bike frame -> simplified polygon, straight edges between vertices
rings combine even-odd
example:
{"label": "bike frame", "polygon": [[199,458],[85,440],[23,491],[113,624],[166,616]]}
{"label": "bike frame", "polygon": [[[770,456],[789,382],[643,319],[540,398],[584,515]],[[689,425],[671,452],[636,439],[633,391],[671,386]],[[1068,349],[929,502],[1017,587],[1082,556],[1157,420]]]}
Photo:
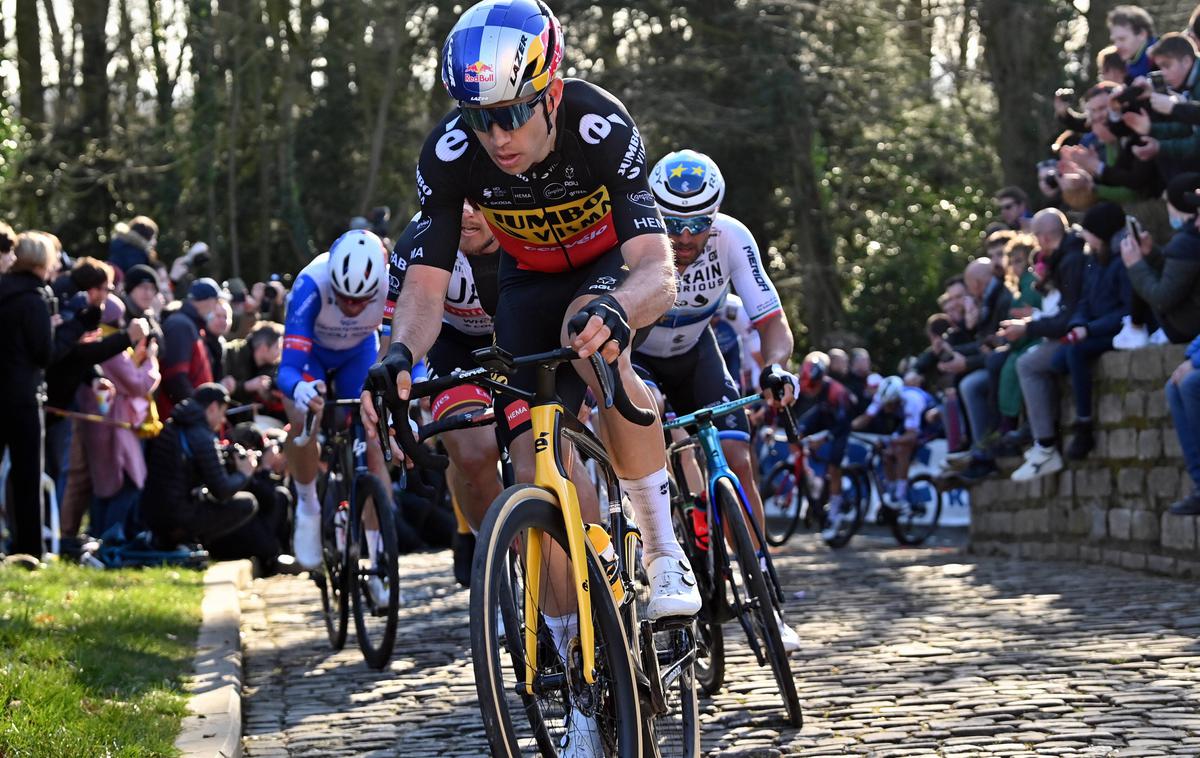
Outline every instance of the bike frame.
{"label": "bike frame", "polygon": [[[717,484],[722,478],[728,480],[738,494],[742,505],[752,525],[754,515],[742,486],[736,475],[729,466],[721,445],[720,433],[712,422],[712,418],[720,416],[756,403],[762,399],[758,396],[748,396],[730,402],[697,411],[664,424],[664,429],[668,430],[693,425],[699,427],[695,437],[704,453],[708,470],[707,485],[710,505],[715,505],[712,509],[716,525],[720,527],[720,514],[714,503]],[[681,443],[674,443],[671,447],[680,450],[690,444],[690,439]]]}

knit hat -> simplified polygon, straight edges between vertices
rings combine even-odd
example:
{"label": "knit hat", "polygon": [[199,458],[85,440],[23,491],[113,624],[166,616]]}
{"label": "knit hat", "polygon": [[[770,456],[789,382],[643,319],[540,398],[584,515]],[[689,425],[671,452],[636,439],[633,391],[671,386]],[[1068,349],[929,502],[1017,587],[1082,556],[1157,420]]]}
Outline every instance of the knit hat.
{"label": "knit hat", "polygon": [[230,397],[225,387],[219,383],[211,382],[207,382],[197,387],[193,395],[194,402],[202,407],[206,407],[214,402],[220,402],[228,405],[230,401]]}
{"label": "knit hat", "polygon": [[159,291],[159,283],[155,270],[149,266],[144,264],[137,264],[129,269],[124,276],[124,287],[126,292],[130,292],[139,285],[148,282],[154,285],[156,291]]}
{"label": "knit hat", "polygon": [[1200,197],[1195,192],[1200,189],[1200,173],[1188,172],[1175,176],[1167,186],[1167,196],[1169,204],[1180,212],[1191,215],[1200,211]]}
{"label": "knit hat", "polygon": [[199,301],[217,298],[221,292],[221,288],[213,278],[205,277],[196,280],[192,284],[189,291],[189,298],[195,301]]}
{"label": "knit hat", "polygon": [[1121,230],[1125,223],[1125,213],[1121,206],[1112,202],[1101,202],[1088,209],[1081,224],[1082,228],[1094,234],[1107,244],[1117,232]]}

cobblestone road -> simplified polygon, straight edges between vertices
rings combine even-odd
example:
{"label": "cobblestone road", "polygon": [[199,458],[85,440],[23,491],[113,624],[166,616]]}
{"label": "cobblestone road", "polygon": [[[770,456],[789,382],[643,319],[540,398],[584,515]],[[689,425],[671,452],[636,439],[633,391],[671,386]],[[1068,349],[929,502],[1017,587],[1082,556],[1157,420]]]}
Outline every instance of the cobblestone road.
{"label": "cobblestone road", "polygon": [[[704,707],[705,754],[725,756],[828,755],[914,756],[1027,755],[1147,756],[1200,754],[1200,596],[1196,585],[1101,567],[972,557],[952,547],[901,551],[882,538],[859,538],[845,552],[833,553],[806,537],[784,547],[777,563],[790,594],[787,612],[807,645],[792,661],[806,720],[800,732],[786,727],[769,672],[754,666],[744,645],[733,650],[726,689]],[[342,653],[330,653],[321,623],[319,597],[312,582],[287,576],[257,581],[244,595],[243,633],[246,654],[245,749],[249,757],[319,755],[480,756],[487,753],[476,710],[468,650],[467,592],[453,586],[448,554],[408,556],[401,566],[406,598],[395,656],[388,671],[367,670],[352,639]],[[736,639],[741,631],[727,626],[727,636]]]}

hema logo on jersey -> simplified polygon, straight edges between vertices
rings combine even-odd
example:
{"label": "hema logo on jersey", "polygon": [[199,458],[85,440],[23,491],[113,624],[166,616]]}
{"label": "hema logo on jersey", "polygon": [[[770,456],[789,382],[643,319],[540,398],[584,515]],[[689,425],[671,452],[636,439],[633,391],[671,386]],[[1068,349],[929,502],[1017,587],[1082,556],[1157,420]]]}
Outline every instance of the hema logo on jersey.
{"label": "hema logo on jersey", "polygon": [[601,186],[594,192],[578,200],[542,209],[526,210],[495,210],[483,207],[486,219],[493,228],[518,241],[558,245],[562,242],[571,242],[572,238],[588,231],[594,226],[606,221],[611,212],[611,202],[607,187]]}

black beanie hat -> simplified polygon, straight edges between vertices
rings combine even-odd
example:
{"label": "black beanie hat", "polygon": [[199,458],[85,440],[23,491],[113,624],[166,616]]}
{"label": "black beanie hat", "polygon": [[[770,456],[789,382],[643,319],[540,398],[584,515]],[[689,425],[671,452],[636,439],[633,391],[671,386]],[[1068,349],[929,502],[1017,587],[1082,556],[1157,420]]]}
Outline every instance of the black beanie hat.
{"label": "black beanie hat", "polygon": [[1094,234],[1107,244],[1117,232],[1121,230],[1125,222],[1125,213],[1121,206],[1112,202],[1102,202],[1093,206],[1087,211],[1081,224],[1082,228]]}
{"label": "black beanie hat", "polygon": [[1196,190],[1200,190],[1200,173],[1188,172],[1175,176],[1167,186],[1167,192],[1168,202],[1177,210],[1186,214],[1196,214],[1200,208],[1200,195],[1196,195]]}
{"label": "black beanie hat", "polygon": [[157,291],[159,288],[159,283],[155,271],[151,267],[144,264],[137,264],[129,269],[124,276],[124,287],[126,292],[130,292],[140,284],[148,282],[152,283]]}

